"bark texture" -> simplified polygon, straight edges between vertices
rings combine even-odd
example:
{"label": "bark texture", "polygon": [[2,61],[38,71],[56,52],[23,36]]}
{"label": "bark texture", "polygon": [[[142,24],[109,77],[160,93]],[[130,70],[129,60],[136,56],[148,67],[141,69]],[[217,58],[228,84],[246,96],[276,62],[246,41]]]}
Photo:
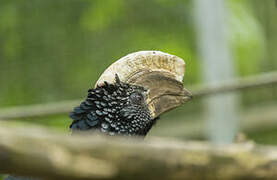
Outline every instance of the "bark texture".
{"label": "bark texture", "polygon": [[44,179],[65,179],[69,180],[82,179],[191,179],[273,179],[277,177],[277,147],[258,146],[252,143],[237,144],[217,146],[204,142],[182,142],[168,139],[150,138],[146,141],[136,138],[105,137],[98,135],[81,135],[73,136],[61,134],[42,129],[21,129],[0,126],[0,172],[5,173],[29,176],[30,177],[41,177]]}

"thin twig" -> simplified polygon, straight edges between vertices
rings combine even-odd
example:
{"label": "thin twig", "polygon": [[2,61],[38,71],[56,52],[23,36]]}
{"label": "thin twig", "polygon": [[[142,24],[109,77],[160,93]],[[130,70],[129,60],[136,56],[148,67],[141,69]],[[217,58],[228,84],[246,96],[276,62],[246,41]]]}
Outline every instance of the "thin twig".
{"label": "thin twig", "polygon": [[[195,98],[218,94],[221,93],[225,93],[235,91],[240,91],[248,89],[258,88],[272,86],[277,84],[277,72],[269,72],[271,73],[266,73],[259,75],[241,78],[234,80],[213,85],[205,85],[195,86],[186,89],[192,90],[193,94]],[[33,117],[53,115],[69,113],[70,111],[82,101],[80,100],[73,100],[71,101],[66,101],[54,103],[34,105],[16,107],[12,108],[8,108],[0,110],[0,119],[4,119],[6,120],[10,119],[27,118]]]}
{"label": "thin twig", "polygon": [[258,75],[240,78],[225,82],[219,83],[220,84],[208,85],[202,85],[197,87],[192,87],[194,97],[199,97],[217,94],[221,93],[225,93],[234,91],[238,91],[250,89],[257,88],[272,86],[277,84],[277,72],[268,72],[270,73],[266,73]]}

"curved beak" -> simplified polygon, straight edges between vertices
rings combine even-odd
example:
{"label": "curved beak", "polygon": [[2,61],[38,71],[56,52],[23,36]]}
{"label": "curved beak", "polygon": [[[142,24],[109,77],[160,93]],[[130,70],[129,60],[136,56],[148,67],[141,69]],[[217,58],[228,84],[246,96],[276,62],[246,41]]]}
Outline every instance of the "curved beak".
{"label": "curved beak", "polygon": [[188,101],[192,99],[193,97],[192,93],[186,89],[184,88],[182,93],[181,96],[185,99],[183,100]]}
{"label": "curved beak", "polygon": [[193,96],[192,95],[189,91],[184,88],[182,88],[181,91],[174,91],[174,89],[169,93],[160,94],[160,95],[148,98],[148,105],[153,117],[154,118],[155,118],[166,112],[179,106],[187,102],[192,99]]}
{"label": "curved beak", "polygon": [[138,78],[136,78],[134,84],[139,85],[147,89],[148,89],[147,99],[146,100],[149,108],[151,112],[152,117],[155,118],[164,113],[183,104],[191,99],[192,99],[192,95],[189,91],[184,88],[182,82],[178,81],[171,75],[164,72],[161,72],[156,71],[149,73],[144,73],[144,76],[142,76]]}

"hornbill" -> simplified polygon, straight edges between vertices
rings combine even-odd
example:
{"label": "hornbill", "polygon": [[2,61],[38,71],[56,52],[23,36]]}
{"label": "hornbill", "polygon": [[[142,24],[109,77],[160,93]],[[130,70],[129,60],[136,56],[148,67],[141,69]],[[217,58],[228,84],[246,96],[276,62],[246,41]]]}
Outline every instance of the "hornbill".
{"label": "hornbill", "polygon": [[[149,131],[161,114],[174,108],[179,106],[187,101],[191,99],[192,95],[189,91],[183,88],[182,82],[185,69],[185,62],[179,57],[158,51],[140,51],[128,55],[120,59],[107,68],[96,83],[95,88],[89,89],[86,99],[69,114],[73,120],[70,128],[73,132],[84,131],[97,131],[109,135],[140,136],[145,136]],[[20,180],[20,178],[10,176],[5,180]],[[29,180],[25,178],[23,180]]]}
{"label": "hornbill", "polygon": [[145,136],[162,113],[180,105],[191,98],[190,92],[183,88],[182,79],[183,79],[185,64],[181,58],[158,51],[140,51],[126,56],[117,61],[108,68],[101,76],[96,84],[95,88],[88,91],[87,97],[70,115],[73,121],[70,127],[72,131],[98,131],[110,135],[128,135]]}

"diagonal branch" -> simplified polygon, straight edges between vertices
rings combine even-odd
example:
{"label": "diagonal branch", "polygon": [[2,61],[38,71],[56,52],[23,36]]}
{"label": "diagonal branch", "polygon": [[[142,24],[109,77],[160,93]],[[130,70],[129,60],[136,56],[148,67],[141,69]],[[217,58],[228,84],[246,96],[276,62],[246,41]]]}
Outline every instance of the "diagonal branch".
{"label": "diagonal branch", "polygon": [[[192,90],[194,98],[209,96],[207,95],[212,95],[220,93],[224,93],[234,91],[240,91],[242,90],[263,87],[272,86],[277,84],[277,72],[269,72],[271,73],[266,73],[259,75],[241,78],[234,80],[229,81],[214,85],[198,85],[187,89]],[[44,104],[24,106],[20,107],[8,108],[0,110],[0,120],[3,119],[7,120],[9,119],[26,118],[43,116],[61,114],[67,113],[72,111],[73,107],[77,106],[82,100],[73,100],[71,101],[66,101],[55,103]]]}

